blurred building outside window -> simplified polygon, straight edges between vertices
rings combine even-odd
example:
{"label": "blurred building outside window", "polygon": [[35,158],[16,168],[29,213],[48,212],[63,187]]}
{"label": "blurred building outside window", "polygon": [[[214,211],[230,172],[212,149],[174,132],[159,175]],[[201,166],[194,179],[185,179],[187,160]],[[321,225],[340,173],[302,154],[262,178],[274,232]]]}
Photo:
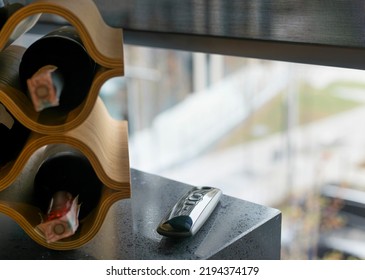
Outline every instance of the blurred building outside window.
{"label": "blurred building outside window", "polygon": [[221,188],[225,194],[280,209],[283,213],[282,246],[282,259],[348,258],[365,259],[365,213],[365,103],[365,72],[358,70],[281,62],[161,49],[140,47],[127,45],[125,49],[125,76],[112,79],[102,87],[101,96],[114,118],[129,120],[131,167],[194,185],[213,185]]}

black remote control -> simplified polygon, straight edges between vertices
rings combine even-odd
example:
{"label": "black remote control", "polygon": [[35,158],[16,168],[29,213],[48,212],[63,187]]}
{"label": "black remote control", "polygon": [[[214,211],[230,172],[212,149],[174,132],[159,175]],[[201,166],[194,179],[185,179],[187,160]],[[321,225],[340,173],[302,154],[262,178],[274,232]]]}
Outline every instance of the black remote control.
{"label": "black remote control", "polygon": [[198,231],[208,218],[215,208],[219,201],[222,193],[220,189],[212,187],[194,187],[184,195],[179,200],[161,222],[157,228],[157,232],[162,235],[172,237],[186,237],[193,236]]}

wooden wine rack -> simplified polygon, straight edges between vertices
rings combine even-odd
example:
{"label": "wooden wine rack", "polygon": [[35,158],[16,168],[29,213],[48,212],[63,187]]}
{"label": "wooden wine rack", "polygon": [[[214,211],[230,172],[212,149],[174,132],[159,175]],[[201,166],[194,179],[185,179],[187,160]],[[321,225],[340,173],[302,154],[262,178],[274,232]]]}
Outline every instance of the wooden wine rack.
{"label": "wooden wine rack", "polygon": [[[98,232],[111,205],[121,199],[129,198],[131,194],[130,189],[130,176],[127,122],[114,120],[109,114],[102,101],[98,96],[101,87],[109,78],[124,75],[122,30],[106,25],[92,0],[38,0],[20,9],[9,18],[0,32],[0,50],[3,50],[37,23],[41,14],[54,14],[62,17],[76,28],[86,49],[90,55],[98,64],[98,69],[87,96],[80,106],[64,115],[52,113],[36,113],[27,95],[7,85],[0,84],[0,101],[15,118],[30,130],[30,135],[19,155],[4,166],[0,166],[0,211],[16,221],[34,241],[48,248],[58,250],[68,250],[78,248],[92,239]],[[42,159],[41,152],[45,146],[59,144],[66,144],[81,151],[89,160],[99,178],[104,185],[98,206],[86,217],[80,221],[80,225],[75,235],[53,243],[47,243],[45,238],[34,229],[41,221],[39,208],[32,203],[31,195],[33,187],[32,183],[19,186],[20,182],[31,182]]]}

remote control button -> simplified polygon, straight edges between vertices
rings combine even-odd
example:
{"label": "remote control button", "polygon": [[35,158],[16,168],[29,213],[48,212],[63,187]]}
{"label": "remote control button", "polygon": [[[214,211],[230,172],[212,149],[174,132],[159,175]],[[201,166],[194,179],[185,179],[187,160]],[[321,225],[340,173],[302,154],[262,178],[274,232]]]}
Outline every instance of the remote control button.
{"label": "remote control button", "polygon": [[201,200],[200,199],[204,196],[203,195],[199,193],[195,193],[193,194],[190,196],[189,196],[188,200],[195,201]]}
{"label": "remote control button", "polygon": [[184,203],[187,205],[196,205],[196,202],[198,201],[189,200]]}

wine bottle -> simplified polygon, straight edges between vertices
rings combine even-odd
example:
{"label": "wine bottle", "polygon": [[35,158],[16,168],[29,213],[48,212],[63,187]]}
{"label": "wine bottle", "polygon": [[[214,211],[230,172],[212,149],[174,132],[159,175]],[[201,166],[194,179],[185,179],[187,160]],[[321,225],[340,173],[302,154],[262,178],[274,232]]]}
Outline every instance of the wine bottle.
{"label": "wine bottle", "polygon": [[16,158],[21,151],[30,133],[30,131],[26,128],[11,115],[6,109],[4,105],[0,103],[0,163],[0,167],[4,166],[8,162]]}
{"label": "wine bottle", "polygon": [[62,112],[67,112],[75,108],[81,104],[87,95],[91,86],[94,76],[96,65],[95,61],[90,57],[82,43],[79,35],[74,27],[70,26],[65,26],[49,33],[32,44],[28,47],[23,56],[19,68],[19,74],[23,89],[30,97],[36,111],[41,111],[47,109],[57,109]]}
{"label": "wine bottle", "polygon": [[[3,166],[8,162],[17,157],[24,145],[31,131],[25,127],[16,119],[15,119],[2,103],[0,103],[0,167]],[[20,88],[18,72],[18,67],[22,55],[25,49],[18,46],[12,45],[0,52],[0,82],[1,90],[5,93],[7,93],[7,88],[11,87],[18,90]],[[12,90],[11,92],[15,94]]]}
{"label": "wine bottle", "polygon": [[8,1],[0,1],[0,28],[2,28],[5,24],[6,22],[11,16],[13,14],[21,8],[25,6],[24,5],[20,3],[14,3],[10,4],[6,2]]}
{"label": "wine bottle", "polygon": [[80,152],[67,145],[50,145],[45,152],[46,156],[45,160],[40,164],[34,179],[34,199],[35,203],[44,214],[48,212],[49,205],[52,198],[57,192],[66,192],[71,194],[74,198],[78,197],[78,201],[81,205],[79,214],[79,218],[82,219],[88,215],[97,205],[99,201],[103,184],[97,176],[91,164],[85,156]]}
{"label": "wine bottle", "polygon": [[[21,61],[23,55],[26,50],[24,47],[16,45],[11,45],[6,48],[0,52],[0,84],[1,84],[7,87],[11,87],[15,89],[21,93],[22,89],[20,82],[19,75],[19,68]],[[6,91],[4,88],[1,90]]]}

